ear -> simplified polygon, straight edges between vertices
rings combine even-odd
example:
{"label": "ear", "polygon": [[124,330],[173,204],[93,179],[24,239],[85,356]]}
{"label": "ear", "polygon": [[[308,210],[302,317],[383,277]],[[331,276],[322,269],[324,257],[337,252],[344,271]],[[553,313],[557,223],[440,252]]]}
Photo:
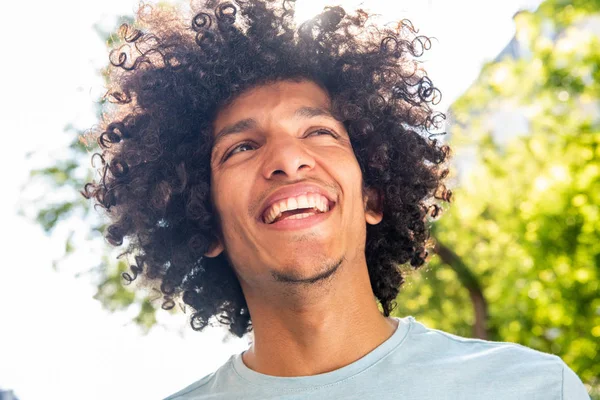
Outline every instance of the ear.
{"label": "ear", "polygon": [[224,247],[221,240],[217,238],[210,246],[207,252],[204,253],[205,256],[211,258],[217,257],[219,255],[224,251]]}
{"label": "ear", "polygon": [[373,225],[380,223],[383,218],[383,195],[380,190],[372,188],[366,188],[364,191],[364,200],[365,218],[367,223]]}

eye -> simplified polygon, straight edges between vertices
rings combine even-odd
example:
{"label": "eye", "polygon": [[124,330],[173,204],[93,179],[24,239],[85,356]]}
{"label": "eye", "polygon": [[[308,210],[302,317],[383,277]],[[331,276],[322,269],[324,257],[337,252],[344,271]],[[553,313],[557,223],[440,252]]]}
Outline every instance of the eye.
{"label": "eye", "polygon": [[309,135],[316,134],[318,134],[318,136],[321,136],[322,133],[327,134],[333,137],[337,137],[337,135],[333,132],[327,129],[325,129],[321,128],[311,132]]}
{"label": "eye", "polygon": [[250,142],[242,142],[234,147],[226,154],[224,158],[225,160],[227,159],[234,154],[236,154],[236,150],[246,147],[255,147],[253,146],[255,145]]}

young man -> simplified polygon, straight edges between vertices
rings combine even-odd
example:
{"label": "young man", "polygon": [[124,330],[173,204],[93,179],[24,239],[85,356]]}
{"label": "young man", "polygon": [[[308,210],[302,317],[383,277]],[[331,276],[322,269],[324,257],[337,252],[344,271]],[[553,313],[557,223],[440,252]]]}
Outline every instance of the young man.
{"label": "young man", "polygon": [[294,27],[292,2],[247,1],[234,3],[206,1],[187,28],[173,12],[143,9],[138,16],[145,30],[123,26],[122,35],[140,54],[132,61],[123,49],[113,53],[110,98],[119,105],[108,118],[99,137],[104,166],[101,183],[87,185],[85,193],[108,210],[112,221],[105,236],[115,246],[130,238],[127,253],[137,254],[131,281],[139,275],[148,286],[158,283],[165,297],[163,308],[172,308],[178,298],[194,310],[191,327],[201,331],[214,316],[239,337],[252,331],[255,339],[249,349],[169,399],[574,399],[588,399],[584,386],[560,358],[518,345],[464,338],[427,328],[410,317],[389,317],[403,279],[399,266],[407,263],[416,268],[426,263],[430,224],[442,201],[450,202],[451,194],[444,184],[449,148],[422,137],[437,121],[430,106],[440,94],[414,61],[430,43],[404,21],[394,28],[370,28],[364,11],[350,16],[336,6],[298,28]]}

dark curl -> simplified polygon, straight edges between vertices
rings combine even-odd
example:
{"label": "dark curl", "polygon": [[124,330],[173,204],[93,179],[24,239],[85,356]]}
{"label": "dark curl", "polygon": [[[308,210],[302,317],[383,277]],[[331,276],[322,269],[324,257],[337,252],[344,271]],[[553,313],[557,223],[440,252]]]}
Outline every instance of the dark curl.
{"label": "dark curl", "polygon": [[321,14],[297,27],[294,23],[294,1],[251,0],[228,2],[207,0],[184,22],[181,13],[168,8],[141,6],[134,25],[123,25],[120,30],[121,46],[110,51],[110,86],[106,96],[110,103],[99,130],[92,133],[101,149],[100,181],[86,184],[82,194],[105,209],[111,222],[104,235],[110,244],[121,247],[126,237],[129,242],[125,253],[134,255],[135,263],[123,277],[128,283],[140,277],[147,286],[160,285],[165,309],[173,308],[178,298],[194,310],[190,322],[194,330],[203,330],[213,316],[239,338],[252,329],[249,311],[237,277],[223,253],[212,259],[203,256],[220,231],[219,221],[211,203],[210,160],[213,139],[212,124],[218,110],[246,89],[283,79],[315,81],[330,94],[334,116],[346,126],[363,175],[364,187],[376,188],[382,196],[383,222],[367,228],[366,255],[373,292],[388,317],[403,281],[402,264],[418,268],[427,261],[429,247],[433,247],[428,224],[441,213],[441,201],[450,202],[452,193],[444,184],[451,149],[432,138],[431,128],[438,128],[445,116],[431,109],[442,97],[415,59],[431,46],[430,39],[420,35],[406,19],[391,27],[379,27],[366,21],[372,16],[361,10],[350,16],[340,7],[326,8]]}

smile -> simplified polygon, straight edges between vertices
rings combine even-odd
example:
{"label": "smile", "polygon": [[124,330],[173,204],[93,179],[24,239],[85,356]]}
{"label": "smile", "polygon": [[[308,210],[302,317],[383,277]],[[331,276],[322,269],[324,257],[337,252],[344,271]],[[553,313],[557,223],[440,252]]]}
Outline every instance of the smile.
{"label": "smile", "polygon": [[294,230],[310,228],[328,219],[336,205],[334,204],[326,211],[322,212],[318,212],[314,210],[308,212],[304,209],[294,210],[294,212],[290,212],[285,218],[281,218],[271,223],[265,223],[266,227],[277,230]]}
{"label": "smile", "polygon": [[312,215],[329,211],[330,203],[328,199],[320,194],[316,193],[309,193],[291,197],[285,198],[275,202],[263,212],[263,222],[270,224],[287,219],[302,219]]}

